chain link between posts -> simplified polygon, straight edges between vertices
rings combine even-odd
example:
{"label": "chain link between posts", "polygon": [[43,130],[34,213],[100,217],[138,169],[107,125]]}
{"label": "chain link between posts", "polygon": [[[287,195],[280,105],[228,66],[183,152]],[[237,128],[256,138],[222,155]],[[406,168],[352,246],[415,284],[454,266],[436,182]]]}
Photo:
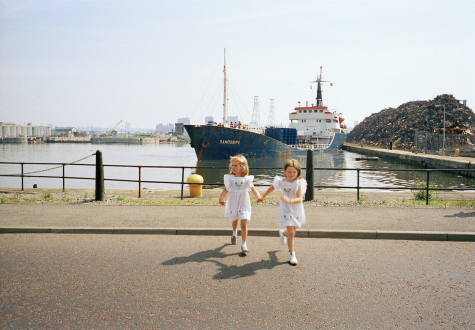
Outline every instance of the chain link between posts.
{"label": "chain link between posts", "polygon": [[[22,175],[27,175],[32,174],[39,173],[52,170],[63,167],[63,165],[60,165],[52,168],[41,170],[31,172],[23,173],[24,174]],[[64,164],[64,166],[69,165],[71,165],[79,162],[95,155],[97,154],[95,153],[92,154],[75,161],[71,162],[67,164]],[[0,176],[21,176],[22,174],[20,173],[16,174],[0,174]]]}

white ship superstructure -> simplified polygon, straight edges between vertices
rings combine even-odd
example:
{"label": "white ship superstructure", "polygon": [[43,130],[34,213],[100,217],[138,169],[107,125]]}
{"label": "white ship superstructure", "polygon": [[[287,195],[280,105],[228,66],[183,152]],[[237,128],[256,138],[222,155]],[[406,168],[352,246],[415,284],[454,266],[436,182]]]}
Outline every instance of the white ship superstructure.
{"label": "white ship superstructure", "polygon": [[317,91],[316,105],[312,104],[308,107],[308,101],[305,107],[297,106],[289,115],[290,122],[289,127],[297,129],[297,137],[298,143],[310,144],[327,145],[331,143],[333,138],[336,133],[347,133],[345,124],[343,123],[344,119],[341,113],[339,113],[335,110],[329,110],[327,106],[323,106],[321,88],[322,78],[322,67],[320,67],[320,74],[314,82],[318,84]]}

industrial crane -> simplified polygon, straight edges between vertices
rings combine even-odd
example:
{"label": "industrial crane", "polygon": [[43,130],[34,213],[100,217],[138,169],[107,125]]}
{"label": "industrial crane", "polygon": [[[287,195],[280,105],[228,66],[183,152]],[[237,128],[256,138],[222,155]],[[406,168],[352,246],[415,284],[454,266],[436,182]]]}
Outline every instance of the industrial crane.
{"label": "industrial crane", "polygon": [[106,136],[110,136],[115,129],[120,125],[123,120],[120,120],[111,130]]}

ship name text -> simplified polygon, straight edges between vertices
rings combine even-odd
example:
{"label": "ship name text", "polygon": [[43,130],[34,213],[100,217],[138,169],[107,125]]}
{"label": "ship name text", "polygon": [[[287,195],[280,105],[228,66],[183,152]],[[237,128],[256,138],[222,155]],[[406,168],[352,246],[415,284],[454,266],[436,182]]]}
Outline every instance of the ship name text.
{"label": "ship name text", "polygon": [[240,144],[240,141],[238,140],[220,140],[220,144]]}

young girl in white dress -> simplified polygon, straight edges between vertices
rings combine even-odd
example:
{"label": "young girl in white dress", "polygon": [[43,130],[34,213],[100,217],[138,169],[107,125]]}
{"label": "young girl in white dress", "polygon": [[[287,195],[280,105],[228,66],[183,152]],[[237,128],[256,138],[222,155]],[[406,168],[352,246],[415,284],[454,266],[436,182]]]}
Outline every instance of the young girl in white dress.
{"label": "young girl in white dress", "polygon": [[[261,198],[260,194],[254,186],[253,181],[254,177],[249,175],[249,169],[247,159],[242,155],[238,155],[230,158],[230,175],[224,175],[224,184],[225,186],[219,198],[220,205],[226,205],[224,215],[232,221],[233,232],[231,238],[231,244],[236,244],[237,228],[240,219],[241,225],[241,230],[242,244],[241,248],[242,252],[246,254],[249,250],[246,243],[247,237],[247,223],[251,217],[251,203],[248,191],[251,190],[257,199]],[[225,204],[223,200],[229,191],[230,194]]]}
{"label": "young girl in white dress", "polygon": [[282,245],[288,244],[290,259],[290,264],[295,265],[298,263],[295,253],[294,246],[294,240],[297,228],[300,228],[305,222],[305,215],[302,198],[306,191],[307,183],[305,179],[301,178],[301,167],[297,160],[291,159],[285,162],[283,172],[285,177],[283,178],[276,176],[273,183],[257,202],[262,202],[266,196],[276,189],[280,189],[282,193],[279,209],[279,228],[287,228],[284,230],[279,230],[279,233]]}

